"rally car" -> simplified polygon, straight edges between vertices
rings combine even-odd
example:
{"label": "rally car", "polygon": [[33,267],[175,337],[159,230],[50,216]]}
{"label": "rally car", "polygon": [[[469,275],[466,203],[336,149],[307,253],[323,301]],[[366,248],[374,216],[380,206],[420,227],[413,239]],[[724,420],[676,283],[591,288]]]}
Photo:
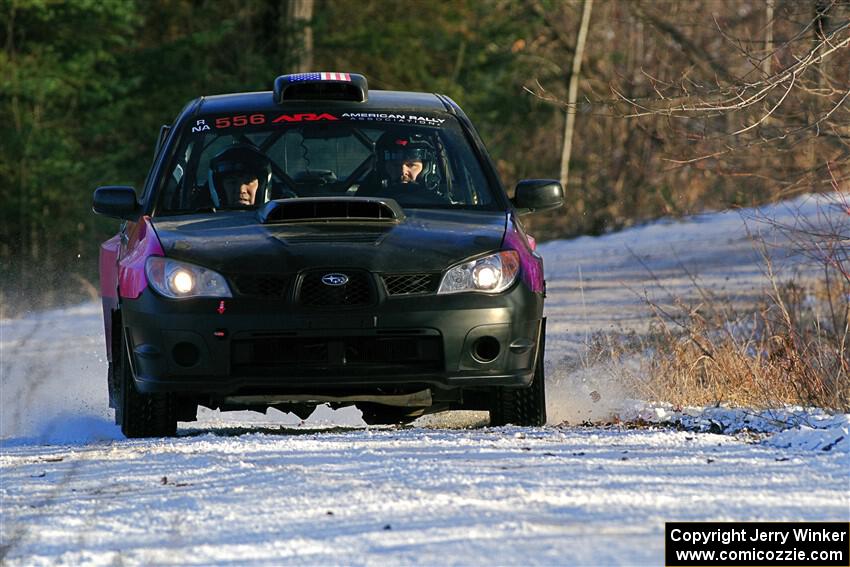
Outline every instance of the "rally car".
{"label": "rally car", "polygon": [[346,73],[310,73],[278,76],[271,91],[199,97],[188,103],[171,126],[163,126],[142,194],[127,186],[100,186],[93,195],[94,212],[123,220],[119,233],[101,245],[99,261],[107,353],[109,401],[126,437],[174,436],[178,421],[194,421],[199,405],[222,410],[279,408],[306,418],[319,403],[339,407],[356,404],[368,424],[404,423],[426,413],[455,409],[489,410],[492,424],[541,425],[546,418],[543,366],[545,337],[543,264],[520,222],[521,215],[562,206],[562,187],[554,180],[522,180],[509,200],[476,129],[455,102],[440,94],[369,90],[364,76]]}

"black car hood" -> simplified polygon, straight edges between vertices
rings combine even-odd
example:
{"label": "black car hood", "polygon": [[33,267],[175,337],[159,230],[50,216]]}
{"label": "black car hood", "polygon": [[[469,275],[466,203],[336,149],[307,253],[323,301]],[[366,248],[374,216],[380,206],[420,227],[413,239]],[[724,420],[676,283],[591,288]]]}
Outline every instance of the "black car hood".
{"label": "black car hood", "polygon": [[204,266],[223,273],[293,273],[310,268],[344,269],[359,268],[375,272],[437,272],[472,256],[499,249],[505,232],[507,216],[503,211],[484,211],[418,209],[405,211],[405,217],[400,221],[351,222],[317,221],[273,224],[260,224],[253,211],[228,211],[153,219],[153,223],[166,256]]}

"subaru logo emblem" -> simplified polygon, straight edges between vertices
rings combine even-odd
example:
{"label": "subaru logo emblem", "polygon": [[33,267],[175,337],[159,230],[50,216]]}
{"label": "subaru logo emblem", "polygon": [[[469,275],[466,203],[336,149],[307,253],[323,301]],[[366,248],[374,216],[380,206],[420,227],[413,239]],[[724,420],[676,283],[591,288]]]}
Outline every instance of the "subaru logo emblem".
{"label": "subaru logo emblem", "polygon": [[340,273],[331,273],[323,276],[321,280],[325,285],[332,286],[340,286],[344,285],[348,282],[349,278],[345,275]]}

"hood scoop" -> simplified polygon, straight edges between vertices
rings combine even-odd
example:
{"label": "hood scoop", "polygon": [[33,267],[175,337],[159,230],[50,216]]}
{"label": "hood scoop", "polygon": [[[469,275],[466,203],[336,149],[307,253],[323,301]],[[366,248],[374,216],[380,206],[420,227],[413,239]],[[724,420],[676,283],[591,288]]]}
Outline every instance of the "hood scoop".
{"label": "hood scoop", "polygon": [[350,232],[333,232],[325,234],[321,233],[275,235],[276,238],[287,245],[310,245],[323,244],[346,245],[369,245],[378,246],[388,233],[384,230],[380,231],[370,231]]}
{"label": "hood scoop", "polygon": [[404,212],[395,200],[386,198],[342,197],[321,197],[315,198],[281,199],[268,202],[257,213],[259,221],[263,224],[295,222],[309,222],[313,221],[326,222],[365,221],[398,223],[404,218]]}

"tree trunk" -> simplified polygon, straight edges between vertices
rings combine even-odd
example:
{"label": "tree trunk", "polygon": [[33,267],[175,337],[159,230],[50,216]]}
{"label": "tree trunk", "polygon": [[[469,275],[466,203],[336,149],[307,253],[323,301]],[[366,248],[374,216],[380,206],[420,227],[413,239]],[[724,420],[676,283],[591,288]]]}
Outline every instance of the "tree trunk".
{"label": "tree trunk", "polygon": [[772,71],[773,49],[774,51],[773,40],[774,16],[774,4],[775,0],[766,0],[765,14],[766,18],[765,49],[765,57],[762,61],[762,70],[765,78],[770,76]]}
{"label": "tree trunk", "polygon": [[314,10],[314,0],[293,0],[289,3],[290,17],[290,21],[295,32],[296,37],[300,39],[300,43],[295,50],[297,54],[297,59],[295,67],[297,72],[304,72],[313,71],[313,32],[311,24]]}
{"label": "tree trunk", "polygon": [[[828,13],[831,5],[827,0],[815,0],[813,4],[813,30],[812,47],[816,48],[825,42],[829,23],[829,17]],[[819,128],[808,139],[808,166],[810,170],[810,175],[814,175],[821,162],[818,150],[819,134]],[[814,74],[817,91],[822,92],[826,86],[825,75],[828,71],[827,62],[822,60],[815,64]],[[818,121],[824,111],[819,97],[812,97],[809,107],[808,122],[811,126]],[[813,186],[817,183],[815,174],[812,181]]]}
{"label": "tree trunk", "polygon": [[568,104],[561,162],[561,172],[560,179],[562,186],[566,189],[568,184],[572,139],[574,130],[576,110],[576,104],[580,71],[592,8],[593,0],[585,0],[583,8],[582,17],[573,59],[568,91]]}

